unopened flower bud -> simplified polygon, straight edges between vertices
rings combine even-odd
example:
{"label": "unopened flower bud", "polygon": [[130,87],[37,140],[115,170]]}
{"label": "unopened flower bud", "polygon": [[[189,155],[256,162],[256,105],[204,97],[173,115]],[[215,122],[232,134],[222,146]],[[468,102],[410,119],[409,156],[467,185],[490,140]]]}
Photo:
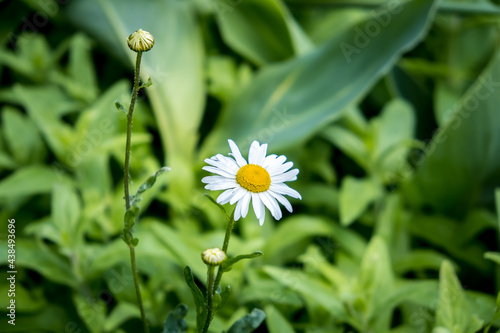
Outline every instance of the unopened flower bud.
{"label": "unopened flower bud", "polygon": [[212,266],[217,266],[221,264],[225,261],[227,257],[225,252],[218,248],[213,248],[205,250],[202,254],[202,260],[203,260],[205,264]]}
{"label": "unopened flower bud", "polygon": [[144,52],[148,51],[153,47],[154,43],[154,38],[152,34],[148,32],[141,29],[139,29],[128,37],[127,43],[130,49],[136,52]]}

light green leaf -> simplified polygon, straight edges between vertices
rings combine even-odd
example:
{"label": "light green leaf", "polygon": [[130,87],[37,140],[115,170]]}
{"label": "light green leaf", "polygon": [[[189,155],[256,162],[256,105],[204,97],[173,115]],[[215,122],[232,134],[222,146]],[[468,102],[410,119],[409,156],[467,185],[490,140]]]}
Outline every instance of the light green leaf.
{"label": "light green leaf", "polygon": [[450,262],[444,261],[441,267],[439,283],[439,301],[436,316],[436,327],[442,327],[454,332],[463,332],[472,333],[478,331],[482,326],[482,321],[479,320],[477,316],[471,313],[468,307],[462,287],[456,275]]}
{"label": "light green leaf", "polygon": [[21,165],[40,161],[45,153],[43,143],[35,124],[29,119],[13,108],[6,107],[2,109],[3,133],[5,135],[6,143],[15,159]]}
{"label": "light green leaf", "polygon": [[[20,255],[16,255],[16,266],[32,269],[36,271],[49,280],[58,283],[72,287],[76,287],[79,282],[78,278],[75,276],[69,263],[66,259],[50,250],[50,249],[41,243],[33,241],[16,238],[16,252],[18,251]],[[5,254],[7,252],[6,242],[0,243]],[[6,264],[7,256],[4,256],[5,259],[2,258],[2,263]]]}
{"label": "light green leaf", "polygon": [[279,0],[249,0],[231,3],[225,3],[215,0],[211,0],[216,7],[217,20],[224,40],[232,48],[251,61],[258,65],[287,59],[300,52],[307,49],[310,43],[293,19],[286,6]]}
{"label": "light green leaf", "polygon": [[368,206],[382,194],[382,190],[372,179],[358,179],[347,175],[343,180],[341,186],[339,199],[340,203],[340,214],[341,224],[344,226],[348,226],[358,218],[368,207]]}
{"label": "light green leaf", "polygon": [[55,183],[66,180],[66,178],[59,178],[57,174],[48,167],[39,165],[31,165],[18,170],[2,180],[0,183],[0,199],[6,199],[10,197],[21,197],[50,192],[52,189]]}
{"label": "light green leaf", "polygon": [[395,62],[403,52],[413,47],[424,35],[434,11],[434,0],[419,0],[408,3],[396,16],[382,9],[378,14],[392,17],[390,23],[372,38],[366,37],[364,41],[359,36],[367,26],[368,22],[376,22],[372,17],[367,21],[363,21],[343,34],[301,57],[263,69],[246,89],[232,101],[224,111],[218,124],[205,143],[201,156],[209,156],[225,144],[227,138],[231,138],[241,145],[249,144],[253,139],[272,143],[272,149],[290,147],[309,137],[319,129],[340,116],[342,111],[358,102],[373,85]]}
{"label": "light green leaf", "polygon": [[91,333],[99,333],[103,331],[103,327],[105,322],[106,314],[106,305],[103,300],[89,296],[75,293],[73,296],[73,302],[77,311],[79,316],[86,325],[86,326]]}
{"label": "light green leaf", "polygon": [[252,312],[246,315],[235,322],[226,333],[251,333],[265,320],[266,316],[265,312],[259,309],[253,309]]}
{"label": "light green leaf", "polygon": [[69,248],[77,246],[82,235],[79,225],[80,218],[81,206],[79,198],[73,189],[69,185],[62,183],[55,183],[52,193],[52,200],[51,204],[52,220],[57,229],[60,234],[61,245]]}
{"label": "light green leaf", "polygon": [[355,161],[361,167],[366,170],[370,170],[371,166],[370,163],[371,157],[368,148],[362,138],[350,131],[338,125],[333,125],[326,128],[321,132],[321,136],[323,137],[341,150],[345,154]]}
{"label": "light green leaf", "polygon": [[308,297],[315,301],[316,304],[322,307],[331,314],[340,318],[344,318],[347,316],[343,305],[338,295],[335,294],[333,288],[332,288],[321,280],[316,279],[299,270],[289,270],[271,266],[266,266],[262,269],[275,280],[297,292],[304,297]]}

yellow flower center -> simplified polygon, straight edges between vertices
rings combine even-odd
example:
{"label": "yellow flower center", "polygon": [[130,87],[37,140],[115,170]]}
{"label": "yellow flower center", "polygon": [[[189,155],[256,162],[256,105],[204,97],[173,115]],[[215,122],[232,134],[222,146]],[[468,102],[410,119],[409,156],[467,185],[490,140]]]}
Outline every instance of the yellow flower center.
{"label": "yellow flower center", "polygon": [[258,165],[252,164],[247,164],[239,169],[236,176],[236,182],[244,188],[251,192],[257,193],[266,191],[270,188],[271,180],[269,173],[262,167]]}

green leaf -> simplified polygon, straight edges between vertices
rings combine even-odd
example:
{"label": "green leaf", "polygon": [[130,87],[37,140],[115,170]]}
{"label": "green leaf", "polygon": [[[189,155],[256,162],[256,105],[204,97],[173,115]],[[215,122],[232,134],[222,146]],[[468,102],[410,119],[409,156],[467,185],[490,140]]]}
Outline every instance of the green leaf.
{"label": "green leaf", "polygon": [[[496,52],[490,63],[470,89],[455,106],[448,122],[439,129],[423,152],[424,158],[414,162],[419,166],[412,180],[406,183],[405,189],[410,202],[414,206],[428,206],[439,213],[461,218],[481,197],[483,189],[500,181],[500,155],[495,152],[500,150],[500,140],[497,139],[500,132],[500,115],[497,111],[497,107],[500,103],[500,96],[497,92],[500,83],[500,51]],[[493,191],[489,192],[483,194],[491,196]]]}
{"label": "green leaf", "polygon": [[40,161],[45,153],[44,146],[38,131],[34,123],[28,118],[13,108],[7,107],[2,109],[3,133],[5,135],[6,143],[15,159],[17,163],[21,165]]}
{"label": "green leaf", "polygon": [[333,289],[322,280],[316,279],[301,271],[295,270],[289,270],[271,266],[264,266],[264,271],[275,280],[297,292],[303,297],[309,297],[318,305],[323,307],[327,311],[336,317],[343,318],[347,317],[344,307],[339,297],[335,293]]}
{"label": "green leaf", "polygon": [[110,314],[106,317],[103,329],[107,332],[115,331],[124,323],[133,318],[141,318],[140,314],[140,310],[138,309],[137,305],[122,301],[120,301],[113,309]]}
{"label": "green leaf", "polygon": [[[226,211],[224,207],[220,204],[209,194],[204,193],[203,196],[207,198],[209,200],[220,209],[226,218],[226,219],[229,224],[230,220],[230,217],[228,216]],[[233,213],[234,215],[234,210]]]}
{"label": "green leaf", "polygon": [[231,289],[230,285],[227,285],[224,290],[220,295],[220,300],[219,304],[216,305],[216,307],[215,311],[219,311],[222,307],[223,308],[229,298],[231,294]]}
{"label": "green leaf", "polygon": [[207,316],[207,309],[204,295],[203,294],[196,284],[194,280],[191,268],[187,265],[184,270],[184,278],[189,287],[191,291],[192,296],[196,306],[196,322],[199,331],[203,327],[205,320]]}
{"label": "green leaf", "polygon": [[161,168],[147,179],[138,189],[136,194],[131,196],[130,199],[130,205],[131,207],[137,205],[140,200],[140,196],[146,191],[151,188],[152,188],[155,183],[158,176],[167,171],[171,171],[169,167],[165,166]]}
{"label": "green leaf", "polygon": [[249,333],[253,332],[256,328],[260,326],[263,321],[265,320],[266,316],[265,312],[259,309],[253,309],[252,312],[246,315],[235,322],[226,333]]}
{"label": "green leaf", "polygon": [[77,107],[77,104],[69,99],[60,89],[54,86],[39,86],[33,87],[23,86],[18,84],[14,86],[13,91],[19,100],[21,104],[26,110],[31,119],[35,122],[48,144],[59,160],[71,166],[74,162],[70,153],[76,139],[74,129],[60,119],[61,115]]}
{"label": "green leaf", "polygon": [[0,182],[0,199],[6,199],[10,197],[23,197],[50,192],[55,184],[66,178],[60,179],[56,173],[48,167],[39,165],[31,165],[18,170],[11,174]]}
{"label": "green leaf", "polygon": [[[238,97],[234,98],[224,111],[216,127],[205,143],[200,156],[208,156],[213,152],[221,150],[229,137],[245,149],[244,143],[248,145],[253,139],[272,143],[273,149],[291,147],[308,138],[326,124],[338,118],[342,111],[358,102],[366,93],[394,64],[402,53],[410,49],[423,37],[433,15],[435,1],[426,0],[408,2],[396,16],[384,8],[378,12],[378,20],[384,15],[391,18],[390,22],[371,39],[363,31],[369,22],[376,22],[372,16],[343,34],[301,57],[263,69]],[[335,81],[331,78],[342,78]]]}
{"label": "green leaf", "polygon": [[179,304],[174,310],[169,312],[164,325],[163,333],[180,333],[187,332],[187,324],[184,318],[187,314],[188,310],[187,306],[183,304]]}
{"label": "green leaf", "polygon": [[466,301],[465,295],[461,285],[456,275],[450,262],[444,261],[441,267],[439,281],[439,301],[436,316],[436,327],[440,327],[445,328],[453,332],[475,332],[481,328],[483,324],[476,315],[471,312]]}
{"label": "green leaf", "polygon": [[270,333],[295,333],[294,329],[284,316],[272,305],[268,305],[264,308],[267,315],[266,319],[266,323]]}
{"label": "green leaf", "polygon": [[[18,251],[20,255],[16,255],[16,266],[28,268],[36,271],[49,280],[57,283],[76,288],[79,283],[79,279],[74,274],[69,262],[63,257],[50,250],[49,248],[42,243],[29,240],[25,240],[20,238],[16,238],[16,252]],[[7,242],[1,242],[2,250],[7,253]],[[0,262],[3,264],[7,264],[7,256],[3,257]]]}
{"label": "green leaf", "polygon": [[487,259],[491,260],[496,263],[496,264],[500,266],[500,253],[498,252],[487,252],[484,254],[484,258]]}
{"label": "green leaf", "polygon": [[341,186],[339,199],[340,201],[340,218],[342,226],[348,226],[358,218],[368,207],[375,200],[382,194],[382,189],[371,179],[358,179],[347,175],[343,180]]}
{"label": "green leaf", "polygon": [[228,2],[212,1],[216,7],[217,20],[224,41],[237,52],[256,64],[261,65],[270,62],[274,62],[287,59],[303,50],[307,49],[310,43],[293,19],[286,6],[280,0],[248,0],[234,3]]}
{"label": "green leaf", "polygon": [[220,269],[224,272],[230,271],[231,270],[233,265],[237,263],[239,261],[245,259],[250,259],[258,257],[263,255],[262,251],[257,251],[251,254],[239,255],[233,258],[228,258],[221,264]]}
{"label": "green leaf", "polygon": [[333,125],[326,128],[321,132],[321,136],[340,149],[345,154],[355,161],[361,167],[366,170],[370,170],[370,153],[365,143],[362,138],[350,131],[338,125]]}
{"label": "green leaf", "polygon": [[73,302],[77,311],[79,316],[85,324],[91,333],[99,333],[103,331],[103,327],[105,322],[106,314],[106,304],[102,299],[98,298],[93,298],[90,296],[75,293],[73,296]]}
{"label": "green leaf", "polygon": [[61,246],[72,248],[78,245],[79,241],[81,241],[82,231],[79,226],[80,218],[81,206],[79,198],[73,189],[65,183],[56,183],[53,188],[52,195],[51,209],[52,213],[52,221],[56,228],[60,234]]}

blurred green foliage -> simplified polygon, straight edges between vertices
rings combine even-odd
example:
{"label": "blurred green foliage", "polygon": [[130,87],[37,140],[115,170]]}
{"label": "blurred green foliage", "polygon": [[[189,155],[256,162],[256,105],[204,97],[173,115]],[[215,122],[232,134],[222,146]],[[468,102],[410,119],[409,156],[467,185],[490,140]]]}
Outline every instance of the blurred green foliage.
{"label": "blurred green foliage", "polygon": [[[7,219],[16,219],[16,326],[8,325],[4,310],[1,332],[136,332],[142,330],[126,246],[120,238],[124,211],[122,186],[126,116],[115,108],[115,99],[124,104],[130,100],[133,53],[126,47],[126,36],[139,28],[152,32],[156,40],[154,48],[143,56],[143,81],[151,76],[152,84],[141,97],[135,113],[131,169],[133,192],[164,164],[172,168],[141,196],[141,218],[134,231],[140,241],[136,251],[146,312],[154,332],[170,327],[194,333],[196,308],[183,276],[184,266],[191,266],[194,282],[204,292],[205,267],[199,257],[202,250],[222,244],[226,220],[202,195],[203,159],[218,153],[227,154],[227,138],[234,139],[245,152],[253,139],[269,143],[270,153],[284,153],[301,170],[296,185],[304,200],[292,202],[296,212],[276,222],[269,217],[261,228],[252,213],[237,225],[228,255],[263,251],[263,257],[242,261],[223,277],[223,288],[230,284],[232,293],[210,328],[215,332],[268,332],[275,333],[394,332],[461,332],[494,331],[500,327],[498,234],[500,202],[500,52],[498,48],[500,9],[493,1],[448,1],[230,0],[150,1],[114,0],[34,1],[3,1],[0,26],[0,198],[2,270],[7,270]],[[0,281],[0,307],[6,310],[8,282]]]}

